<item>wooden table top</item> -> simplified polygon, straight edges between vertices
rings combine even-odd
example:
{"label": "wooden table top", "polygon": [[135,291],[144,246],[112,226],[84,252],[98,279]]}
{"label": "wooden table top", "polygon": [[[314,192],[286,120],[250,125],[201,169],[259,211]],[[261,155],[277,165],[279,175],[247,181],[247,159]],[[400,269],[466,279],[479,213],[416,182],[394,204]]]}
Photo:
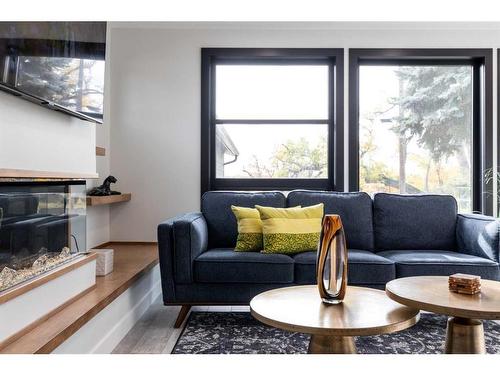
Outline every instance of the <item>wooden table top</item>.
{"label": "wooden table top", "polygon": [[393,301],[386,296],[383,291],[367,288],[348,286],[345,299],[341,304],[333,305],[323,304],[316,285],[303,285],[276,289],[264,292],[254,297],[250,303],[251,312],[254,317],[265,324],[289,331],[320,335],[351,336],[358,336],[382,334],[394,332],[413,326],[419,320],[419,313],[417,309],[407,307]]}
{"label": "wooden table top", "polygon": [[481,280],[481,293],[474,295],[461,294],[449,291],[447,276],[419,276],[392,280],[386,286],[386,294],[392,299],[402,304],[422,310],[457,317],[477,319],[500,319],[500,282],[489,280]]}

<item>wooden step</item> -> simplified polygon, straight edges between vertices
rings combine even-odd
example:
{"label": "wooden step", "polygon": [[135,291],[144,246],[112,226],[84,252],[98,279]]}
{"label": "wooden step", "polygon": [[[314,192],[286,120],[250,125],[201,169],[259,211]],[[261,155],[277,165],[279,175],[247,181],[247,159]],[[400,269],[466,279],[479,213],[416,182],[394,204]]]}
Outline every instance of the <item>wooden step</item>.
{"label": "wooden step", "polygon": [[38,353],[49,353],[71,336],[81,327],[111,303],[158,263],[158,252],[156,243],[127,243],[111,242],[98,247],[114,249],[114,271],[106,276],[97,277],[97,282],[95,288],[69,304],[49,318],[36,326],[15,341],[0,350],[0,353],[23,353],[27,354]]}

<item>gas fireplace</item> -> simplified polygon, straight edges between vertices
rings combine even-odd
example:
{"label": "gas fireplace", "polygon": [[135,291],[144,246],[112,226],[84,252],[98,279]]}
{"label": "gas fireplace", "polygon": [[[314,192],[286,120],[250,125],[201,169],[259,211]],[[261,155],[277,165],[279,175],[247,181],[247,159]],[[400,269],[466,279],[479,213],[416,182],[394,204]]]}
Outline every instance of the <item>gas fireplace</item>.
{"label": "gas fireplace", "polygon": [[86,251],[86,210],[85,181],[10,181],[0,183],[0,293],[4,291],[49,271],[77,257]]}

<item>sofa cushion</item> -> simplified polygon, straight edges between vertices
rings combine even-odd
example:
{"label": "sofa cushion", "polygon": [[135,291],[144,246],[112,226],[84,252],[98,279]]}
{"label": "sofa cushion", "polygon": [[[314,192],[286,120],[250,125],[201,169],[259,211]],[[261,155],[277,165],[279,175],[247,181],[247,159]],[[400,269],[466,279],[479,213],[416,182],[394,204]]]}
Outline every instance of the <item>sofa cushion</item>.
{"label": "sofa cushion", "polygon": [[413,250],[431,250],[435,249],[446,250],[452,250],[456,248],[455,233],[457,214],[457,202],[452,196],[444,195],[406,195],[379,193],[374,196],[374,223],[375,243],[377,250],[396,250],[400,249]]}
{"label": "sofa cushion", "polygon": [[292,283],[294,275],[294,266],[293,259],[287,255],[277,254],[265,254],[258,252],[235,252],[233,248],[219,248],[206,251],[197,257],[194,262],[194,269],[195,281],[205,283]]}
{"label": "sofa cushion", "polygon": [[463,273],[477,275],[487,279],[498,279],[499,275],[499,264],[489,259],[451,251],[435,250],[422,250],[410,252],[406,250],[392,250],[377,253],[379,255],[396,262],[396,277],[405,277],[426,275],[447,276],[456,273]]}
{"label": "sofa cushion", "polygon": [[[379,284],[384,285],[389,281],[395,278],[395,267],[394,262],[371,252],[366,250],[348,249],[348,284],[353,285],[370,285]],[[316,252],[312,251],[295,255],[293,259],[295,263],[295,283],[300,284],[316,284]]]}
{"label": "sofa cushion", "polygon": [[201,210],[205,217],[207,223],[208,233],[208,248],[235,247],[237,236],[237,224],[236,219],[231,209],[231,205],[246,207],[253,207],[257,205],[277,207],[285,207],[285,196],[279,192],[259,192],[257,193],[245,192],[210,191],[203,194],[201,201]]}
{"label": "sofa cushion", "polygon": [[346,236],[346,240],[348,248],[354,248],[370,250],[374,249],[373,220],[372,200],[369,195],[363,192],[352,192],[348,193],[321,191],[296,190],[289,193],[287,197],[287,206],[290,207],[299,205],[306,206],[322,203],[324,204],[324,214],[340,214]]}

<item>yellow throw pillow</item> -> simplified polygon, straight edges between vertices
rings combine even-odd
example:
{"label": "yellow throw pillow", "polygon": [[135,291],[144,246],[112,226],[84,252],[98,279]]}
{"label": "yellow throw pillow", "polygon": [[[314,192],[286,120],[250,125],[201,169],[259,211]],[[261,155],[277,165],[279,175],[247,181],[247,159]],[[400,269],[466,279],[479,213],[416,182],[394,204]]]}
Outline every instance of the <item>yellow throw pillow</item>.
{"label": "yellow throw pillow", "polygon": [[263,248],[262,225],[259,212],[256,208],[240,207],[232,205],[231,208],[237,220],[238,228],[238,234],[235,251],[261,251]]}
{"label": "yellow throw pillow", "polygon": [[301,208],[302,207],[282,208],[266,207],[255,205],[256,209],[259,211],[262,222],[264,253],[296,254],[302,252],[316,250],[320,237],[322,222],[324,205],[322,203],[317,205]]}

